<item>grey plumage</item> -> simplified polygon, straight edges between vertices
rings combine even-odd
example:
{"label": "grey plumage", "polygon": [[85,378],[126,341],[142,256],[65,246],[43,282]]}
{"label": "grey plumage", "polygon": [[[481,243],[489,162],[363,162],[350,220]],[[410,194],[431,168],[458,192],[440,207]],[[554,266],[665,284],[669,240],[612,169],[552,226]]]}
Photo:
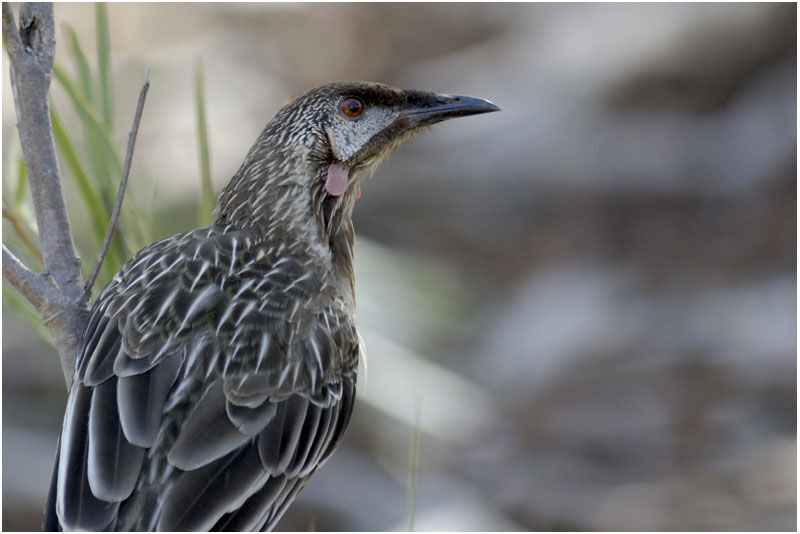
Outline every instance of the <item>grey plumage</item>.
{"label": "grey plumage", "polygon": [[311,91],[283,108],[265,129],[220,197],[212,226],[172,236],[144,248],[130,259],[102,292],[92,310],[81,346],[59,447],[45,522],[46,529],[131,530],[256,530],[272,528],[311,475],[337,448],[352,412],[360,347],[354,319],[353,236],[351,214],[359,185],[390,152],[425,125],[452,117],[496,110],[495,106],[479,99],[401,90],[378,84],[357,82],[326,85]]}

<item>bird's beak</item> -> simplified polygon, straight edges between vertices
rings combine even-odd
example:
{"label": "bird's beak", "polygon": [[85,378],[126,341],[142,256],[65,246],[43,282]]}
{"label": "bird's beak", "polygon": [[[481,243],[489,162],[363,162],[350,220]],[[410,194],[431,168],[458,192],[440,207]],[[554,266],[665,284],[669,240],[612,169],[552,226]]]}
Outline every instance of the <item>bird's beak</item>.
{"label": "bird's beak", "polygon": [[431,124],[452,118],[472,115],[490,112],[499,111],[499,107],[487,100],[468,96],[459,95],[437,94],[429,102],[416,108],[411,109],[403,113],[403,117],[407,119],[413,126],[418,126]]}

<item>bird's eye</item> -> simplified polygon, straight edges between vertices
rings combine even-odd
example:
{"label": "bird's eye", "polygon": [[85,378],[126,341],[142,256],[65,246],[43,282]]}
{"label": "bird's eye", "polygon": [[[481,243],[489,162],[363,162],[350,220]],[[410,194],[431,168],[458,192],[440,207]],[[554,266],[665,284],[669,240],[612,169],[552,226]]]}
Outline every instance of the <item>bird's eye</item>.
{"label": "bird's eye", "polygon": [[359,116],[364,110],[364,104],[358,99],[353,97],[349,97],[342,101],[341,106],[341,110],[344,115],[351,118]]}

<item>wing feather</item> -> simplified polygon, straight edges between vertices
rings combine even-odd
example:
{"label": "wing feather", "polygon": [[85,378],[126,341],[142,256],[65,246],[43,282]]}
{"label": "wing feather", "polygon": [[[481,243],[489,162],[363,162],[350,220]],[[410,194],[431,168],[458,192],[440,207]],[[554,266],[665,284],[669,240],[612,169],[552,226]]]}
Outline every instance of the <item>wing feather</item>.
{"label": "wing feather", "polygon": [[95,385],[99,383],[113,375],[113,358],[107,358],[108,350],[98,349],[98,345],[105,336],[107,344],[110,340],[112,345],[117,343],[119,336],[114,336],[114,331],[108,328],[110,317],[106,314],[107,300],[99,300],[91,311],[83,339],[83,344],[76,363],[76,375],[83,377],[85,385]]}
{"label": "wing feather", "polygon": [[169,391],[176,379],[181,367],[181,360],[177,355],[173,355],[142,374],[119,377],[116,403],[119,411],[119,417],[125,437],[130,443],[143,447],[153,447],[163,416],[166,401]]}
{"label": "wing feather", "polygon": [[173,465],[185,471],[195,470],[236,450],[250,440],[250,436],[239,432],[227,415],[225,407],[226,403],[221,380],[217,380],[206,389],[193,412],[181,427],[179,436],[167,454],[168,461]]}
{"label": "wing feather", "polygon": [[[286,399],[278,409],[278,414],[258,437],[259,454],[263,463],[263,450],[267,449],[282,458],[288,458],[291,463],[279,474],[267,467],[271,474],[264,486],[245,501],[237,510],[227,513],[214,525],[213,530],[245,531],[250,530],[271,529],[283,515],[294,497],[302,488],[310,476],[327,458],[338,443],[351,415],[356,384],[352,376],[345,376],[337,389],[341,394],[341,401],[332,403],[330,407],[322,408],[312,403],[304,404],[295,399]],[[290,402],[295,409],[305,405],[308,411],[304,419],[301,432],[292,450],[286,449],[281,450],[279,438],[277,447],[266,447],[262,440],[267,435],[281,435],[279,428],[285,428],[285,417],[280,413],[288,411]]]}
{"label": "wing feather", "polygon": [[247,498],[261,488],[267,479],[267,475],[261,466],[257,450],[252,446],[239,449],[203,467],[183,473],[171,487],[164,500],[163,512],[158,523],[158,530],[175,531],[195,531],[208,530],[226,513],[242,505]]}
{"label": "wing feather", "polygon": [[276,415],[273,419],[258,436],[258,449],[263,466],[273,476],[284,472],[295,453],[309,405],[309,399],[295,394],[278,406]]}
{"label": "wing feather", "polygon": [[306,458],[302,462],[296,461],[292,471],[298,476],[305,476],[310,474],[322,460],[322,454],[333,438],[335,429],[340,413],[340,404],[336,403],[328,409],[324,410],[320,422],[318,429],[313,439]]}
{"label": "wing feather", "polygon": [[261,529],[266,522],[278,498],[288,483],[293,484],[294,480],[290,482],[286,475],[276,477],[270,477],[261,489],[250,497],[238,510],[224,515],[214,526],[212,530],[217,531],[255,531]]}
{"label": "wing feather", "polygon": [[88,461],[87,475],[92,493],[100,499],[111,502],[124,500],[131,494],[137,481],[144,456],[145,449],[132,444],[124,436],[116,404],[117,398],[117,381],[114,377],[93,388],[89,416]]}
{"label": "wing feather", "polygon": [[253,408],[237,405],[229,401],[226,404],[226,411],[229,418],[239,431],[249,436],[255,436],[264,429],[267,424],[277,413],[277,405],[269,400],[265,400],[260,405]]}
{"label": "wing feather", "polygon": [[310,402],[308,409],[298,441],[297,445],[290,461],[286,466],[285,471],[289,476],[297,477],[297,467],[304,465],[308,457],[310,451],[319,435],[320,426],[324,426],[324,414],[330,413],[331,409],[322,409]]}
{"label": "wing feather", "polygon": [[114,521],[120,503],[111,503],[98,499],[91,490],[87,473],[89,448],[88,439],[89,428],[88,424],[92,391],[80,384],[76,384],[69,398],[62,437],[59,461],[56,508],[61,523],[67,529],[102,530]]}
{"label": "wing feather", "polygon": [[85,372],[83,381],[84,385],[91,387],[96,386],[114,376],[114,369],[113,365],[115,360],[115,356],[120,353],[122,344],[121,339],[117,334],[115,342],[107,349],[105,357],[98,357],[90,359]]}
{"label": "wing feather", "polygon": [[[116,321],[112,321],[103,316],[95,325],[92,338],[84,352],[85,356],[82,360],[83,366],[78,370],[86,386],[94,386],[114,375],[113,365],[114,358],[120,350],[121,342],[121,337],[116,327]],[[94,315],[103,315],[101,312]]]}

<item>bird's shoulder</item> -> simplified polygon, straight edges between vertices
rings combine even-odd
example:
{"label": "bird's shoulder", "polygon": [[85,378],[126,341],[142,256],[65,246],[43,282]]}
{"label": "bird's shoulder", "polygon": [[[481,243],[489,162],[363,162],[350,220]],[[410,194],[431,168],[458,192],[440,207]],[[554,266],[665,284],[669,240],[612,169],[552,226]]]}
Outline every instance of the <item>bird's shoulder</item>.
{"label": "bird's shoulder", "polygon": [[[216,225],[162,239],[142,249],[123,266],[98,300],[114,299],[112,310],[135,306],[138,311],[156,311],[136,299],[140,295],[148,295],[148,300],[181,304],[179,297],[202,297],[200,302],[185,303],[188,307],[208,299],[208,291],[212,288],[220,292],[219,296],[234,301],[245,301],[251,298],[268,299],[276,295],[285,295],[302,302],[313,299],[321,302],[323,298],[336,299],[334,288],[328,279],[327,267],[324,260],[305,253],[302,249],[294,250],[282,242],[273,244],[250,231],[243,231],[229,225]],[[286,310],[274,301],[274,311],[278,313]],[[168,306],[162,313],[171,312]]]}
{"label": "bird's shoulder", "polygon": [[235,396],[237,391],[248,391],[259,381],[258,390],[287,395],[300,390],[316,393],[339,372],[357,366],[358,342],[351,300],[341,294],[320,263],[281,247],[259,242],[257,237],[229,226],[218,225],[168,237],[144,248],[128,261],[102,292],[92,309],[79,356],[77,378],[88,385],[99,383],[113,373],[122,376],[144,372],[171,355],[181,353],[188,364],[202,367],[202,373],[221,375],[230,381],[247,375],[249,384],[226,388],[228,394]]}

